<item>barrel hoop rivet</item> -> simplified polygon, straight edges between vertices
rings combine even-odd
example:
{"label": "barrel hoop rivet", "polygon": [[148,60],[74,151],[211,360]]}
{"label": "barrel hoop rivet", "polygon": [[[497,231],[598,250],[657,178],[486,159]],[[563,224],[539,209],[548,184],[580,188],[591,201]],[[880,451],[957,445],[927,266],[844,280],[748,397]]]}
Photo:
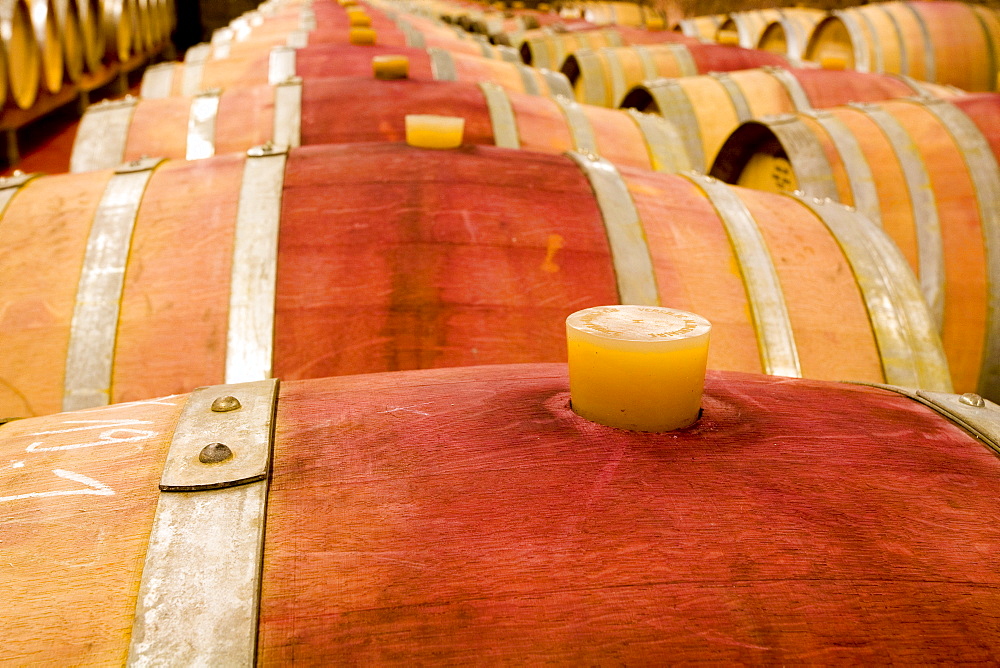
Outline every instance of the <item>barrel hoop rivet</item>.
{"label": "barrel hoop rivet", "polygon": [[[255,663],[257,627],[268,483],[273,447],[274,421],[278,396],[278,381],[271,380],[204,388],[192,392],[182,410],[168,450],[138,594],[127,660],[129,666],[175,665],[249,666]],[[209,409],[220,396],[239,398],[242,410],[220,414]]]}

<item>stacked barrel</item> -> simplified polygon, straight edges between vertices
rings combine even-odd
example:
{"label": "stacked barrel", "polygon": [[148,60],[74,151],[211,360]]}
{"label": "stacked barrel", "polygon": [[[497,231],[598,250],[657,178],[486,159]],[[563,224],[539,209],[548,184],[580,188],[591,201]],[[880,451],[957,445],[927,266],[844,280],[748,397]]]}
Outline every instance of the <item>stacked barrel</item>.
{"label": "stacked barrel", "polygon": [[[266,0],[175,61],[148,67],[136,95],[91,104],[80,122],[66,174],[14,174],[0,183],[0,419],[0,444],[0,514],[14,530],[1,543],[0,578],[13,601],[0,661],[231,665],[262,663],[491,663],[780,662],[885,660],[990,661],[998,656],[1000,385],[1000,107],[997,93],[967,93],[997,79],[1000,21],[987,10],[942,0],[880,5],[900,44],[860,42],[877,32],[875,15],[790,8],[688,19],[672,31],[665,12],[623,1],[502,7],[447,0]],[[668,433],[632,432],[591,423],[572,411],[566,376],[566,317],[580,309],[611,304],[671,307],[700,314],[713,323],[703,413],[693,427]],[[104,3],[101,63],[129,58],[121,43],[160,44],[169,18],[120,18],[139,7]],[[904,29],[906,19],[931,16],[979,27],[963,67],[934,28]],[[35,526],[59,527],[59,542],[45,537]]]}

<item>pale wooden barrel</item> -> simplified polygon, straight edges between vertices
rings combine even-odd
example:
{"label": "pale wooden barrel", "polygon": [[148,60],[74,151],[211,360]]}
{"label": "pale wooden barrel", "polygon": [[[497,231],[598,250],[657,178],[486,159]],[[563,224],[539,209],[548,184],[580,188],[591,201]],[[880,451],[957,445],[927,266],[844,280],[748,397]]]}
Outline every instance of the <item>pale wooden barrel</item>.
{"label": "pale wooden barrel", "polygon": [[986,93],[956,97],[948,100],[924,97],[854,105],[750,121],[736,130],[721,149],[711,173],[730,181],[772,190],[798,190],[818,198],[831,198],[851,205],[884,227],[919,275],[923,294],[940,329],[957,389],[1000,399],[1000,138],[1000,94]]}
{"label": "pale wooden barrel", "polygon": [[6,54],[6,70],[11,100],[21,109],[28,109],[36,102],[42,83],[42,66],[41,55],[31,20],[30,8],[26,0],[1,0],[0,5],[0,36],[3,40]]}

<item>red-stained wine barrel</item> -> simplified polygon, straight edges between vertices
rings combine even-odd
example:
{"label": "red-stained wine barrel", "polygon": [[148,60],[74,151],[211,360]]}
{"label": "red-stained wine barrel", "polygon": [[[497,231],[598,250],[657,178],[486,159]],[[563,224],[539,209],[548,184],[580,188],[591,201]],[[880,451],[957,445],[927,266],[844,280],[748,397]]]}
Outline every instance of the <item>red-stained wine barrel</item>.
{"label": "red-stained wine barrel", "polygon": [[779,16],[767,22],[754,46],[759,49],[786,56],[792,62],[798,64],[802,62],[805,49],[817,24],[827,15],[826,11],[818,9],[802,7],[779,9]]}
{"label": "red-stained wine barrel", "polygon": [[675,43],[697,43],[675,32],[651,31],[616,27],[614,28],[597,28],[557,31],[551,28],[525,33],[519,47],[521,57],[525,63],[538,67],[558,69],[569,55],[583,49],[597,49],[605,47],[618,47],[630,45]]}
{"label": "red-stained wine barrel", "polygon": [[14,104],[21,109],[28,109],[36,102],[42,84],[42,73],[41,54],[32,23],[30,8],[26,0],[14,0],[8,3],[0,3],[0,36],[3,42],[6,64],[4,75],[5,80],[4,91],[1,95],[6,96],[9,87],[9,95]]}
{"label": "red-stained wine barrel", "polygon": [[[564,365],[478,367],[207,388],[191,395],[12,422],[0,427],[3,468],[4,558],[5,625],[0,661],[11,664],[358,665],[409,664],[714,664],[886,663],[989,664],[1000,654],[1000,472],[997,404],[929,392],[918,397],[872,387],[709,371],[699,421],[685,430],[658,434],[617,430],[586,421],[571,411]],[[202,464],[199,452],[214,441],[234,454],[226,461]]]}
{"label": "red-stained wine barrel", "polygon": [[718,27],[725,18],[724,14],[713,14],[686,18],[679,20],[673,28],[674,32],[679,32],[684,35],[704,42],[708,42],[714,40]]}
{"label": "red-stained wine barrel", "polygon": [[[144,74],[140,93],[143,98],[160,98],[172,95],[193,95],[215,88],[242,87],[281,83],[295,76],[305,79],[321,78],[371,76],[373,70],[372,58],[381,55],[402,54],[409,59],[411,78],[422,79],[476,81],[491,81],[513,91],[550,96],[563,95],[572,98],[572,89],[564,74],[523,65],[511,50],[487,49],[488,58],[472,56],[436,48],[426,50],[408,47],[315,45],[299,49],[279,47],[269,52],[243,58],[234,57],[218,60],[187,60],[183,63],[165,63],[148,68]],[[513,58],[506,60],[508,52]]]}
{"label": "red-stained wine barrel", "polygon": [[750,49],[756,48],[763,32],[770,22],[779,18],[782,10],[770,8],[766,9],[732,12],[721,22],[713,39],[720,44],[735,45]]}
{"label": "red-stained wine barrel", "polygon": [[829,197],[854,206],[886,229],[920,277],[922,289],[940,327],[956,386],[1000,399],[1000,172],[997,165],[1000,147],[1000,94],[981,94],[945,99],[921,98],[833,108],[822,112],[757,120],[740,126],[721,149],[712,173],[729,181],[771,189],[798,189],[814,197]]}
{"label": "red-stained wine barrel", "polygon": [[578,153],[566,156],[474,146],[444,152],[384,143],[304,147],[285,153],[263,150],[196,161],[136,161],[115,170],[7,181],[0,192],[9,202],[0,221],[0,246],[8,250],[0,269],[0,414],[20,416],[156,396],[204,385],[273,376],[288,379],[445,366],[565,360],[564,318],[580,308],[611,303],[661,304],[699,313],[715,324],[709,364],[716,368],[828,379],[855,379],[937,389],[951,387],[944,356],[911,271],[880,230],[842,206],[735,188],[696,175],[678,176],[625,168]]}
{"label": "red-stained wine barrel", "polygon": [[704,171],[710,168],[724,142],[741,123],[764,116],[842,105],[852,102],[872,102],[915,95],[956,96],[952,90],[933,84],[925,84],[903,76],[816,69],[791,69],[770,67],[672,79],[656,79],[634,87],[622,100],[620,105],[662,115],[676,127],[684,141],[686,152],[695,168]]}
{"label": "red-stained wine barrel", "polygon": [[[213,34],[212,47],[208,52],[208,58],[241,57],[282,45],[304,46],[308,44],[352,44],[352,25],[347,11],[334,2],[325,2],[310,8],[294,7],[274,15],[253,20],[240,17],[228,27]],[[394,46],[441,47],[457,52],[476,55],[491,47],[485,37],[469,33],[456,26],[413,15],[402,15],[365,7],[376,43]]]}
{"label": "red-stained wine barrel", "polygon": [[954,85],[969,91],[990,91],[996,88],[1000,49],[1000,13],[989,7],[943,0],[931,2],[882,2],[838,11],[817,25],[805,52],[805,59],[817,62],[836,61],[856,70],[906,74],[921,80]]}
{"label": "red-stained wine barrel", "polygon": [[664,77],[690,76],[716,71],[728,71],[767,66],[788,66],[787,60],[779,55],[761,51],[713,44],[663,44],[661,45],[639,46],[578,51],[567,58],[560,69],[573,85],[578,100],[595,106],[618,107],[629,89],[644,81]]}
{"label": "red-stained wine barrel", "polygon": [[290,146],[405,140],[405,116],[410,113],[464,117],[465,121],[464,142],[561,154],[568,150],[580,150],[607,157],[614,164],[678,173],[692,168],[679,135],[670,123],[655,115],[581,105],[566,98],[552,98],[514,93],[490,82],[452,82],[417,80],[380,81],[372,78],[300,79],[275,86],[211,91],[200,96],[125,100],[90,106],[81,121],[70,161],[70,171],[79,172],[115,167],[125,162],[150,155],[172,158],[201,159],[217,154],[246,150],[265,143]]}

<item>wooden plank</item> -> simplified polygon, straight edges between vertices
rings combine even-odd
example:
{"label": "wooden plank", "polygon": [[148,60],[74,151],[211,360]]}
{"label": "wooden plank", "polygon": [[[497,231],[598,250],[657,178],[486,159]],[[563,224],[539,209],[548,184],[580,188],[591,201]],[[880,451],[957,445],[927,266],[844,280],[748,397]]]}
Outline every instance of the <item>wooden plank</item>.
{"label": "wooden plank", "polygon": [[119,405],[10,423],[0,428],[0,479],[0,511],[3,536],[0,583],[5,593],[5,618],[0,645],[0,663],[119,665],[124,663],[146,545],[159,492],[157,483],[183,397],[172,397],[131,405]]}
{"label": "wooden plank", "polygon": [[61,411],[65,361],[78,284],[91,222],[111,173],[107,170],[89,174],[55,176],[33,181],[13,199],[0,221],[0,248],[4,248],[4,260],[0,265],[0,351],[0,415],[24,417]]}
{"label": "wooden plank", "polygon": [[389,145],[303,149],[289,156],[279,253],[278,292],[276,312],[275,375],[284,379],[411,368],[565,359],[564,317],[583,307],[618,302],[605,232],[588,184],[566,158],[484,148],[443,151],[400,150]]}
{"label": "wooden plank", "polygon": [[115,353],[115,366],[112,385],[113,401],[127,401],[223,382],[233,229],[244,158],[230,154],[207,161],[165,163],[154,173],[139,211],[124,288]]}

